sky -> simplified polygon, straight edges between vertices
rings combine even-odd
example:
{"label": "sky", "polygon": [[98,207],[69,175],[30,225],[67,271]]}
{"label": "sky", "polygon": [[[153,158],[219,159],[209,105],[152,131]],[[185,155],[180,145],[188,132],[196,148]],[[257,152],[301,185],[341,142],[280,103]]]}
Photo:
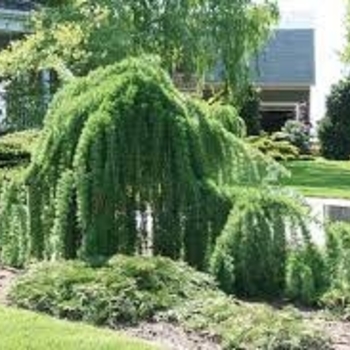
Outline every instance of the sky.
{"label": "sky", "polygon": [[316,85],[312,90],[311,117],[314,121],[319,120],[325,113],[325,99],[330,90],[331,86],[344,76],[345,72],[345,68],[340,59],[339,52],[344,48],[345,42],[345,27],[344,23],[345,17],[346,0],[278,0],[281,16],[281,21],[280,26],[283,28],[315,28],[316,42]]}

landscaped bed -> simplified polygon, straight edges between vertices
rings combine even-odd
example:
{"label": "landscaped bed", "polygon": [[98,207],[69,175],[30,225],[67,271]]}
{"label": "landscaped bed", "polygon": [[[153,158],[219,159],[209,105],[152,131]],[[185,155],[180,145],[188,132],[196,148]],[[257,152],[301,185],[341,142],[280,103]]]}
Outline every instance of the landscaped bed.
{"label": "landscaped bed", "polygon": [[[82,321],[119,330],[123,330],[139,336],[160,341],[164,340],[164,333],[172,336],[187,330],[194,334],[198,347],[171,347],[171,349],[220,349],[219,344],[225,349],[259,349],[280,350],[303,349],[326,350],[330,349],[327,339],[314,327],[305,322],[296,310],[279,310],[265,304],[244,302],[226,295],[217,288],[212,278],[206,274],[197,272],[183,263],[178,263],[165,258],[155,258],[116,256],[103,266],[96,268],[80,262],[67,262],[36,265],[27,273],[20,277],[10,294],[10,300],[17,306],[35,311],[44,312],[57,317],[77,321]],[[158,337],[150,337],[144,332],[159,333]]]}
{"label": "landscaped bed", "polygon": [[287,162],[284,164],[291,172],[291,177],[284,180],[283,184],[299,190],[303,195],[313,197],[350,199],[350,161],[331,161],[320,158],[313,161],[297,161]]}
{"label": "landscaped bed", "polygon": [[123,336],[111,331],[94,328],[90,326],[79,324],[73,324],[33,313],[0,306],[0,348],[5,350],[46,350],[50,349],[57,350],[95,350],[99,349],[104,350],[120,349],[127,350],[153,350],[160,349],[155,346]]}

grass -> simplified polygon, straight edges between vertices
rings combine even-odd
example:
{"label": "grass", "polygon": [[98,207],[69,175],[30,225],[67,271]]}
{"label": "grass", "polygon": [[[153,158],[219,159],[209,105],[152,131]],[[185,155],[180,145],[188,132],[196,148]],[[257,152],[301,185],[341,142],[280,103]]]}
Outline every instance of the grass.
{"label": "grass", "polygon": [[350,199],[350,161],[330,161],[320,158],[313,161],[298,161],[288,162],[284,164],[291,172],[291,178],[284,180],[282,183],[300,191],[303,195],[311,197],[333,198]]}
{"label": "grass", "polygon": [[117,349],[130,350],[155,350],[157,348],[145,343],[134,340],[120,335],[115,332],[99,329],[93,327],[80,324],[74,324],[29,312],[4,307],[0,307],[0,348],[8,350],[45,350],[49,349],[62,350],[113,350]]}

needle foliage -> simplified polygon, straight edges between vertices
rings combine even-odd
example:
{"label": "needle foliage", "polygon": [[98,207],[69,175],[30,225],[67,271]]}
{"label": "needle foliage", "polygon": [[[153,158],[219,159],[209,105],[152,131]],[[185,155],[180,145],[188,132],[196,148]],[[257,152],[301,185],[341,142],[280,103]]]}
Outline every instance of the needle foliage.
{"label": "needle foliage", "polygon": [[[282,170],[279,166],[248,147],[238,136],[240,123],[233,109],[217,105],[212,107],[185,97],[175,89],[168,75],[163,72],[154,58],[147,57],[143,59],[131,59],[93,72],[85,78],[76,79],[57,94],[46,118],[43,134],[21,187],[25,191],[15,200],[3,200],[1,205],[2,215],[11,218],[14,204],[20,200],[25,205],[27,218],[23,235],[29,239],[29,256],[36,259],[53,258],[78,258],[90,259],[102,256],[107,257],[116,253],[133,254],[137,253],[161,255],[177,259],[181,258],[201,269],[205,268],[216,240],[224,225],[233,202],[226,189],[233,186],[256,186],[279,175]],[[9,222],[2,227],[1,236],[6,237],[12,229]],[[231,114],[232,122],[226,122]]]}

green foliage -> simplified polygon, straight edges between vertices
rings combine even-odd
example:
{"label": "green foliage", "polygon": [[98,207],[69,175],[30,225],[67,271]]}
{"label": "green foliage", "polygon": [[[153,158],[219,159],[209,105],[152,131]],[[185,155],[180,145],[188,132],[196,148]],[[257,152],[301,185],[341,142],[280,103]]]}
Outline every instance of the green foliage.
{"label": "green foliage", "polygon": [[290,251],[288,258],[286,270],[286,295],[293,300],[302,302],[303,304],[310,305],[317,303],[320,297],[327,287],[326,266],[324,259],[320,252],[310,244],[308,244],[303,247],[294,247],[294,249]]}
{"label": "green foliage", "polygon": [[327,233],[326,251],[327,255],[327,264],[329,279],[329,288],[322,298],[321,303],[331,309],[334,310],[348,313],[350,309],[349,304],[350,306],[350,224],[339,222],[328,225],[326,233]]}
{"label": "green foliage", "polygon": [[[222,294],[209,292],[199,296],[184,306],[176,309],[176,317],[180,322],[185,324],[188,328],[211,334],[218,335],[225,350],[247,349],[296,350],[308,349],[321,350],[331,349],[329,341],[317,330],[310,327],[310,323],[302,320],[299,314],[293,309],[288,309],[278,310],[264,304],[242,302]],[[174,319],[174,313],[170,312],[170,319]]]}
{"label": "green foliage", "polygon": [[281,349],[300,350],[304,349],[319,350],[329,349],[327,340],[302,320],[296,312],[284,310],[280,311],[265,305],[243,303],[227,296],[217,288],[211,277],[195,271],[184,264],[175,262],[165,258],[134,257],[116,256],[100,267],[92,267],[81,262],[46,263],[34,266],[17,281],[11,292],[11,297],[15,305],[73,320],[81,320],[114,328],[126,322],[131,323],[150,319],[176,322],[190,330],[195,330],[215,335],[225,349]]}
{"label": "green foliage", "polygon": [[252,86],[250,86],[245,96],[239,115],[243,120],[246,126],[247,130],[247,135],[251,136],[254,135],[259,135],[262,131],[261,123],[260,106],[260,99],[259,92]]}
{"label": "green foliage", "polygon": [[3,122],[5,128],[11,131],[17,131],[35,128],[41,128],[43,124],[43,120],[47,110],[49,100],[51,99],[51,95],[57,88],[56,84],[52,81],[44,83],[42,73],[30,72],[26,72],[12,77],[6,87],[5,93],[6,107],[6,116]]}
{"label": "green foliage", "polygon": [[[230,88],[225,91],[240,91],[246,84],[248,76],[247,68],[251,56],[268,37],[271,26],[276,23],[278,15],[274,0],[267,0],[259,4],[252,0],[216,0],[194,1],[190,0],[146,1],[124,0],[85,0],[53,1],[49,0],[40,2],[48,5],[36,11],[30,23],[29,34],[18,40],[0,54],[0,75],[21,81],[46,69],[52,69],[64,80],[76,75],[82,76],[99,67],[109,65],[126,58],[147,54],[157,55],[161,58],[163,67],[170,73],[178,72],[197,75],[199,85],[203,83],[202,78],[216,66],[217,62],[222,61],[224,66],[223,82]],[[30,106],[31,110],[26,114],[31,118],[33,109],[41,110],[40,94],[33,96],[33,91],[41,86],[37,84],[33,90],[33,79],[30,84],[19,86],[13,93],[20,96],[21,105]],[[26,120],[25,123],[41,122],[40,113],[31,120]],[[18,115],[12,115],[16,122],[20,119],[21,109],[16,109]],[[20,91],[26,89],[25,94]]]}
{"label": "green foliage", "polygon": [[1,249],[0,254],[0,263],[5,264],[10,266],[21,267],[29,260],[29,240],[28,217],[28,212],[25,203],[25,194],[24,189],[15,182],[4,181],[0,183],[0,245]]}
{"label": "green foliage", "polygon": [[287,140],[293,145],[298,148],[299,152],[302,154],[306,154],[310,153],[310,135],[306,132],[304,124],[299,121],[293,120],[288,120],[282,129],[282,133],[284,133]]}
{"label": "green foliage", "polygon": [[43,135],[25,179],[31,254],[32,258],[79,258],[89,259],[99,256],[110,256],[118,252],[127,254],[142,253],[152,253],[177,259],[182,258],[201,269],[205,268],[214,243],[224,224],[232,204],[230,198],[225,194],[227,186],[244,185],[256,185],[268,181],[272,173],[276,179],[283,169],[249,147],[235,135],[235,119],[225,124],[224,118],[232,116],[238,120],[231,108],[217,105],[211,106],[186,98],[175,89],[170,79],[159,67],[152,57],[142,59],[131,59],[95,72],[84,78],[77,79],[59,92],[52,105],[46,119]]}
{"label": "green foliage", "polygon": [[28,130],[28,131],[9,134],[0,137],[0,264],[4,264],[12,266],[21,267],[28,261],[29,257],[30,242],[29,235],[29,222],[28,209],[26,203],[26,196],[25,187],[23,183],[26,167],[29,163],[31,155],[34,150],[39,134],[36,130]]}
{"label": "green foliage", "polygon": [[46,263],[35,266],[31,271],[19,279],[11,293],[11,298],[18,306],[28,309],[44,312],[54,316],[71,320],[82,320],[86,322],[114,327],[124,323],[136,323],[140,321],[149,319],[160,311],[169,309],[199,293],[200,290],[215,290],[215,285],[209,277],[193,270],[181,263],[177,263],[165,258],[155,258],[116,256],[101,267],[92,267],[80,262]]}
{"label": "green foliage", "polygon": [[[41,126],[48,102],[53,94],[62,83],[76,75],[82,76],[99,67],[109,65],[126,58],[147,54],[159,55],[163,66],[171,75],[178,72],[195,76],[199,87],[203,85],[203,77],[215,67],[218,61],[222,61],[225,69],[222,79],[226,86],[225,91],[229,94],[235,91],[238,97],[245,86],[248,78],[247,69],[250,57],[268,37],[272,25],[276,22],[278,15],[274,1],[267,0],[260,5],[251,0],[220,0],[193,1],[189,0],[169,0],[165,2],[153,1],[149,2],[129,0],[91,0],[53,1],[40,1],[47,6],[37,8],[29,23],[28,34],[22,38],[12,42],[8,49],[2,50],[0,57],[0,75],[10,81],[6,96],[8,107],[7,126],[15,130]],[[58,75],[47,84],[41,79],[45,71],[53,72]]]}
{"label": "green foliage", "polygon": [[275,191],[250,189],[251,190],[241,190],[234,201],[234,205],[222,234],[218,239],[211,261],[211,271],[216,277],[221,286],[226,292],[245,297],[270,297],[282,295],[285,289],[286,270],[289,242],[294,236],[294,230],[300,230],[299,238],[305,244],[309,244],[309,235],[307,229],[307,213],[305,208],[294,199],[280,192],[276,193]]}
{"label": "green foliage", "polygon": [[348,160],[350,155],[350,121],[348,117],[348,113],[350,101],[350,79],[346,79],[333,86],[330,94],[327,99],[327,115],[321,121],[318,132],[321,145],[321,155],[328,159],[343,160]]}
{"label": "green foliage", "polygon": [[278,161],[288,161],[295,160],[299,158],[299,149],[286,140],[275,140],[273,136],[263,135],[265,136],[252,136],[248,138],[248,142],[257,149],[261,152]]}
{"label": "green foliage", "polygon": [[230,132],[234,135],[240,138],[246,136],[246,125],[244,121],[238,114],[235,108],[229,105],[223,105],[218,103],[214,103],[210,108],[209,115],[214,119],[222,123],[225,129]]}
{"label": "green foliage", "polygon": [[27,130],[27,131],[8,134],[0,137],[0,168],[5,167],[7,168],[15,166],[28,164],[31,158],[31,155],[34,151],[37,140],[40,134],[37,130]]}

